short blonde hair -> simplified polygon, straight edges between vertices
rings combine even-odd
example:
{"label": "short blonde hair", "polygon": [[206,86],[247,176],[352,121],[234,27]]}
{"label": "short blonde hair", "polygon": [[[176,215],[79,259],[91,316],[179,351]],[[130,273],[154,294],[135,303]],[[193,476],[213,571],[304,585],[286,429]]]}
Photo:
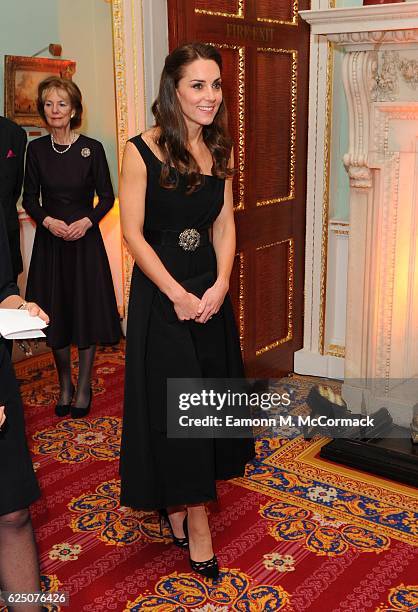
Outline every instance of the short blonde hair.
{"label": "short blonde hair", "polygon": [[52,89],[62,90],[66,92],[69,98],[72,109],[75,113],[73,118],[70,121],[70,126],[73,130],[81,126],[82,120],[83,107],[82,104],[82,95],[80,89],[74,82],[69,79],[52,76],[45,79],[39,83],[38,88],[37,109],[43,120],[47,123],[44,108],[44,104],[47,93]]}

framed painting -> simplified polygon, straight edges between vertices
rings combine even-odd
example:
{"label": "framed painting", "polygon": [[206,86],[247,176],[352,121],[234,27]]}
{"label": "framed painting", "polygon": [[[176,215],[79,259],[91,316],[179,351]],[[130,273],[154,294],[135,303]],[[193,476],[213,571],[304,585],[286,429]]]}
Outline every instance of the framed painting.
{"label": "framed painting", "polygon": [[76,69],[76,61],[67,60],[6,55],[5,60],[4,86],[5,116],[20,125],[25,126],[45,127],[43,122],[37,111],[36,104],[38,84],[44,79],[50,76],[62,77],[71,79]]}

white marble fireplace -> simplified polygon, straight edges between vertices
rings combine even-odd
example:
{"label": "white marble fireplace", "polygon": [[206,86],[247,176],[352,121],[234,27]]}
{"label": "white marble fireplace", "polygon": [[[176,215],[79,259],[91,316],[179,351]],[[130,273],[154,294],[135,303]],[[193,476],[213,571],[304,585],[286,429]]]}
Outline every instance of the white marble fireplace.
{"label": "white marble fireplace", "polygon": [[[418,403],[418,2],[341,9],[302,11],[300,15],[311,24],[313,37],[331,42],[344,50],[342,77],[349,117],[349,145],[343,159],[350,181],[350,215],[349,224],[344,376],[343,395],[351,409],[357,413],[362,408],[369,412],[384,406],[389,409],[396,423],[405,426],[410,424],[413,404]],[[307,227],[307,238],[314,230]]]}

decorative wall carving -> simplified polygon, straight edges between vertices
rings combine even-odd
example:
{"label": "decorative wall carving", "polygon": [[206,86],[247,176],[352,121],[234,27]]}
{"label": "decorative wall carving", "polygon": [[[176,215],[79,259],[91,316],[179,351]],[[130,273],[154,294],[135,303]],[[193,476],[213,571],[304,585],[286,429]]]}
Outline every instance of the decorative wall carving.
{"label": "decorative wall carving", "polygon": [[389,43],[406,44],[418,41],[418,29],[411,29],[409,30],[402,30],[382,31],[382,30],[366,32],[347,32],[330,35],[328,36],[329,40],[350,50],[350,46],[363,45],[366,43],[372,44],[374,49],[376,44],[387,44]]}
{"label": "decorative wall carving", "polygon": [[372,99],[375,101],[395,101],[399,96],[399,78],[409,87],[413,90],[416,90],[418,83],[418,60],[402,57],[401,58],[398,51],[383,51],[380,58],[381,62],[381,66],[377,67],[373,77],[374,83],[372,90]]}
{"label": "decorative wall carving", "polygon": [[368,165],[369,135],[369,107],[371,99],[373,76],[376,71],[377,56],[374,52],[355,51],[346,54],[343,63],[343,81],[347,99],[349,120],[349,150],[344,156],[343,161],[350,177],[351,186],[357,188],[370,188],[372,184],[370,169]]}

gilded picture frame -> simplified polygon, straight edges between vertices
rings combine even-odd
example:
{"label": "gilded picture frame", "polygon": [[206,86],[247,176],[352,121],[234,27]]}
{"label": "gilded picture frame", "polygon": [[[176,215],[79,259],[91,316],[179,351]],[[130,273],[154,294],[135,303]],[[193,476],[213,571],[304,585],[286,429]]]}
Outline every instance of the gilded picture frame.
{"label": "gilded picture frame", "polygon": [[4,112],[5,116],[21,126],[27,126],[44,127],[44,124],[36,109],[37,88],[39,83],[49,76],[63,77],[71,79],[76,70],[76,61],[68,60],[6,55],[5,60],[4,83],[4,101],[5,107]]}

